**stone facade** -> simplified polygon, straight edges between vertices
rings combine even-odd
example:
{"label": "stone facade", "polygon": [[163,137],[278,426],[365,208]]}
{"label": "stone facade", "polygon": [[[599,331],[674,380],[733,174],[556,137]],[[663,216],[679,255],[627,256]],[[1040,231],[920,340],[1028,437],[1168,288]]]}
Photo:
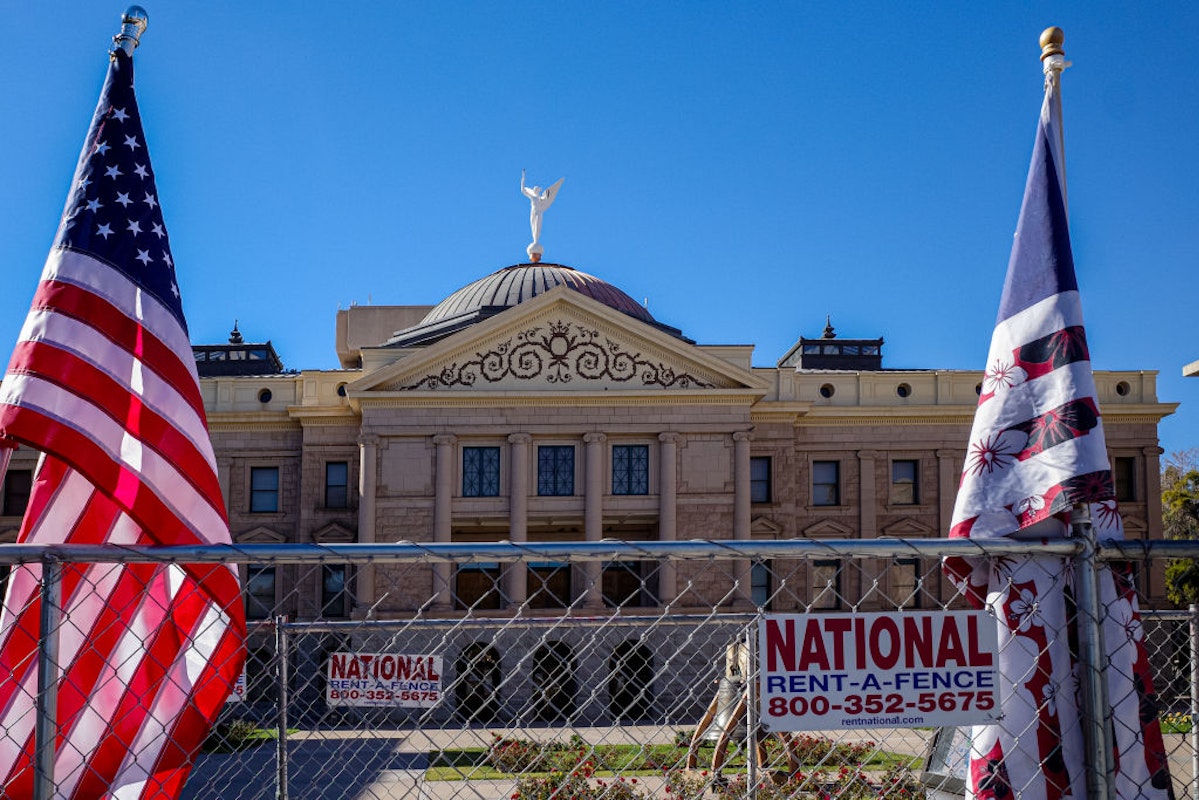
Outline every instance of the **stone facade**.
{"label": "stone facade", "polygon": [[[801,348],[857,341],[870,344],[872,366],[880,361],[882,340],[803,339],[772,368],[751,366],[752,346],[697,345],[672,327],[562,284],[463,322],[439,318],[435,306],[353,307],[338,314],[336,349],[344,368],[253,376],[205,376],[202,387],[235,542],[447,542],[629,539],[940,538],[948,526],[981,376],[976,370],[804,369]],[[1129,538],[1160,536],[1158,422],[1176,406],[1158,401],[1153,371],[1096,372],[1109,450],[1122,481],[1122,509]],[[281,568],[273,577],[278,611],[299,618],[334,614],[402,617],[429,605],[447,614],[462,613],[460,577],[451,567],[380,567],[360,571],[344,604],[328,609],[317,577],[289,583],[301,571]],[[686,564],[652,572],[654,587],[635,602],[695,611],[726,595],[730,607],[751,608],[751,565],[738,565],[739,593],[710,571],[692,576]],[[777,611],[805,607],[829,582],[811,564],[775,564],[757,590],[773,596]],[[605,579],[598,567],[575,566],[548,591],[551,602],[527,613],[554,614],[566,603],[603,607]],[[862,564],[839,582],[840,604],[882,609],[889,601],[868,591],[886,565]],[[499,596],[479,606],[479,613],[505,615],[535,594],[537,577],[505,569]],[[932,563],[916,565],[931,603],[951,596]],[[487,485],[468,490],[467,459],[486,459]],[[1151,602],[1163,601],[1160,575],[1144,575],[1143,588]],[[0,517],[0,536],[12,539],[20,517]],[[32,469],[34,454],[18,451],[12,469]]]}

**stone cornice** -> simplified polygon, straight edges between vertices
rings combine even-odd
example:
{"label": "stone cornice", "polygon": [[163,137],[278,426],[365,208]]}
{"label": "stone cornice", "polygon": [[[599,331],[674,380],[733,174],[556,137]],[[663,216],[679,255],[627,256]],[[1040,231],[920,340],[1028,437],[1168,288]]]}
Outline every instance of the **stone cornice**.
{"label": "stone cornice", "polygon": [[546,392],[534,394],[495,392],[458,393],[438,392],[371,393],[360,398],[361,408],[398,407],[421,407],[428,408],[451,407],[483,407],[506,408],[518,407],[625,406],[751,406],[763,393],[748,393],[744,390],[691,390],[639,392],[599,392],[594,394],[579,392]]}

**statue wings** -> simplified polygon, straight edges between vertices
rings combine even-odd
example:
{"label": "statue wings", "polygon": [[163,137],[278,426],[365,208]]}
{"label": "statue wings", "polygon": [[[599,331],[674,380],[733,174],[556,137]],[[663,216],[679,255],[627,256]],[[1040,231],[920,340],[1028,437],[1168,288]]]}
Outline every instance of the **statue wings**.
{"label": "statue wings", "polygon": [[545,190],[544,197],[544,207],[547,207],[552,204],[557,194],[565,179],[564,176]]}

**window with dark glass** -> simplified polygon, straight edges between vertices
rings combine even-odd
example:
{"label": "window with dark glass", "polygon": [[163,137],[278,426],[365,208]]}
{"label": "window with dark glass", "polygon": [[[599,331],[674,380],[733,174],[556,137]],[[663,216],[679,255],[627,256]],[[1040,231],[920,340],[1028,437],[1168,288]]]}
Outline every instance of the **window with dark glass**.
{"label": "window with dark glass", "polygon": [[252,467],[251,473],[250,512],[277,512],[279,508],[279,469],[275,467]]}
{"label": "window with dark glass", "polygon": [[918,484],[918,460],[895,460],[891,462],[892,470],[892,475],[890,501],[892,505],[913,505],[919,503]]}
{"label": "window with dark glass", "polygon": [[1136,457],[1115,457],[1113,464],[1113,476],[1115,485],[1116,499],[1121,502],[1134,502],[1137,498],[1135,477],[1136,473]]}
{"label": "window with dark glass", "polygon": [[658,566],[656,562],[621,561],[604,563],[602,574],[602,595],[604,604],[608,607],[615,608],[628,606],[639,607],[650,607],[658,605]]}
{"label": "window with dark glass", "polygon": [[617,495],[645,495],[649,493],[649,449],[647,445],[613,445],[612,450],[612,494]]}
{"label": "window with dark glass", "polygon": [[527,604],[529,608],[568,608],[571,603],[571,565],[566,562],[530,562],[528,566],[527,581]]}
{"label": "window with dark glass", "polygon": [[771,471],[772,462],[769,456],[750,457],[750,477],[751,503],[766,503],[772,501],[772,494]]}
{"label": "window with dark glass", "polygon": [[351,598],[349,582],[349,566],[345,564],[322,564],[321,615],[326,618],[336,618],[348,616]]}
{"label": "window with dark glass", "polygon": [[501,609],[503,599],[501,588],[502,569],[498,563],[479,562],[458,565],[455,576],[454,597],[455,607],[459,609]]}
{"label": "window with dark glass", "polygon": [[276,592],[276,571],[274,567],[257,566],[252,565],[247,568],[245,611],[248,619],[269,619],[274,615]]}
{"label": "window with dark glass", "polygon": [[342,509],[348,507],[348,462],[341,461],[337,462],[327,462],[325,472],[325,508]]}
{"label": "window with dark glass", "polygon": [[813,489],[813,506],[836,506],[840,504],[839,478],[839,471],[840,463],[836,461],[815,461],[813,465],[812,477]]}
{"label": "window with dark glass", "polygon": [[770,611],[771,595],[771,562],[757,560],[752,563],[750,576],[751,590],[751,601],[755,607]]}
{"label": "window with dark glass", "polygon": [[842,604],[842,590],[841,581],[842,575],[841,564],[840,560],[819,560],[812,563],[811,605],[812,609],[829,610],[841,609]]}
{"label": "window with dark glass", "polygon": [[891,584],[893,599],[897,608],[921,608],[923,591],[921,561],[917,558],[896,559],[891,568]]}
{"label": "window with dark glass", "polygon": [[566,446],[538,446],[538,496],[569,496],[574,494],[574,463],[575,447],[567,444]]}
{"label": "window with dark glass", "polygon": [[500,492],[500,447],[463,447],[463,476],[462,493],[464,497],[497,497]]}
{"label": "window with dark glass", "polygon": [[7,472],[4,477],[2,512],[2,516],[22,516],[26,509],[31,492],[32,478],[32,470],[15,469]]}

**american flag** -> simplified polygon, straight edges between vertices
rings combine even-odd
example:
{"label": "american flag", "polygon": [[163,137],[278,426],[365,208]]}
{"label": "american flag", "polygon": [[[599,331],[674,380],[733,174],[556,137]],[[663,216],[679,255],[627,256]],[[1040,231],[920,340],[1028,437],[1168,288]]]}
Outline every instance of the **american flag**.
{"label": "american flag", "polygon": [[[951,525],[950,537],[1043,539],[1068,537],[1071,507],[1087,504],[1099,540],[1123,538],[1086,339],[1068,231],[1058,70],[1050,66],[1025,194]],[[1068,559],[1038,555],[1027,559],[946,559],[945,571],[976,606],[992,608],[999,625],[1002,720],[973,731],[967,787],[967,798],[1086,798],[1085,754],[1079,699],[1078,629],[1073,600],[1074,576]],[[1113,784],[1117,798],[1172,798],[1147,654],[1144,648],[1131,566],[1103,566],[1100,576],[1104,644],[1110,659],[1105,673],[1115,739]]]}
{"label": "american flag", "polygon": [[[172,258],[134,94],[132,58],[116,49],[78,165],[58,233],[0,389],[0,437],[43,452],[18,539],[30,543],[186,545],[228,543],[230,537]],[[57,798],[176,798],[199,746],[242,670],[245,625],[237,573],[226,565],[180,564],[73,564],[64,568],[55,765]],[[40,570],[36,566],[13,571],[0,621],[0,796],[32,797]]]}

